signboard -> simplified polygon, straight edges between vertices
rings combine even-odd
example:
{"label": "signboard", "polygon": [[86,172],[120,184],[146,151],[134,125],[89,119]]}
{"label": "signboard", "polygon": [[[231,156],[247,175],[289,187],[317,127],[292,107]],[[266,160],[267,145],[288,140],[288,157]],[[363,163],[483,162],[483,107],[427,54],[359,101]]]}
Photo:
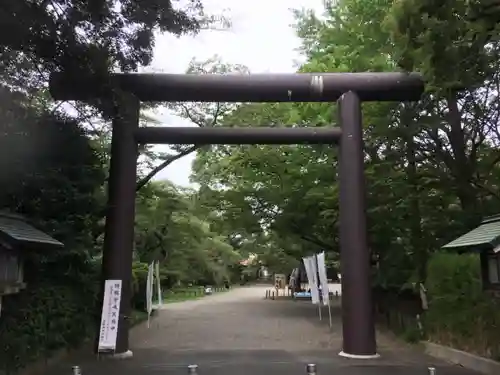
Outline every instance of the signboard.
{"label": "signboard", "polygon": [[286,287],[286,275],[282,274],[275,274],[274,279],[274,284],[276,289],[285,289]]}
{"label": "signboard", "polygon": [[122,288],[122,280],[105,280],[104,292],[99,339],[98,350],[99,352],[110,351],[114,351],[116,347],[121,298]]}

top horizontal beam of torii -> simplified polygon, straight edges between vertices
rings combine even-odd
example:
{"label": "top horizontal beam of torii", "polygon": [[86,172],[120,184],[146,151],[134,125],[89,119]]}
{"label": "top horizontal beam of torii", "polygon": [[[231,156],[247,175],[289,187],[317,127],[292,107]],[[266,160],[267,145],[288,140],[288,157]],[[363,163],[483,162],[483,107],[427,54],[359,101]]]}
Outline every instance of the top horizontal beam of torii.
{"label": "top horizontal beam of torii", "polygon": [[55,100],[80,100],[85,101],[97,98],[110,97],[113,89],[134,94],[140,101],[149,102],[295,102],[334,102],[347,92],[355,91],[362,101],[414,101],[419,100],[424,90],[424,83],[421,75],[414,73],[368,72],[366,73],[306,73],[284,74],[211,74],[205,75],[183,74],[117,73],[112,74],[105,80],[96,76],[68,75],[61,73],[53,73],[50,78],[50,92]]}

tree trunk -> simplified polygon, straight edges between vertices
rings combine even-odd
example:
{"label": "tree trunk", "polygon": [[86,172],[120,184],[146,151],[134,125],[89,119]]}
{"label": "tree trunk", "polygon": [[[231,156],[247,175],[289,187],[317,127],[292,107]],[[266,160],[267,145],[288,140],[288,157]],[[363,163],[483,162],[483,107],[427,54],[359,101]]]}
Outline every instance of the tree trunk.
{"label": "tree trunk", "polygon": [[458,97],[457,92],[453,91],[447,95],[447,101],[449,112],[449,122],[450,130],[448,135],[452,152],[453,152],[454,165],[452,172],[455,176],[457,197],[460,201],[462,209],[466,212],[465,223],[468,226],[477,224],[476,222],[481,215],[479,208],[476,189],[472,186],[473,172],[473,168],[467,154],[466,138],[462,126],[461,115],[458,104]]}
{"label": "tree trunk", "polygon": [[405,107],[402,111],[402,124],[406,129],[406,153],[407,165],[406,172],[409,186],[410,242],[417,269],[418,278],[420,282],[424,282],[426,277],[426,272],[428,256],[428,250],[422,238],[421,212],[420,208],[419,181],[416,159],[416,148],[413,129],[414,125],[413,120],[414,109],[410,107]]}

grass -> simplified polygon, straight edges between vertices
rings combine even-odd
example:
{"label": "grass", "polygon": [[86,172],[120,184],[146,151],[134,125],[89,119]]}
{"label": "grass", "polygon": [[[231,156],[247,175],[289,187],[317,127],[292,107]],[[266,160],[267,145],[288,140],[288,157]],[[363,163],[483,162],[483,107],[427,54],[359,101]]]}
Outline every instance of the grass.
{"label": "grass", "polygon": [[[192,287],[185,287],[177,288],[163,292],[163,303],[165,304],[185,301],[198,299],[205,297],[204,287],[198,286]],[[135,326],[147,320],[148,319],[148,315],[146,311],[137,310],[133,310],[131,318],[130,327]],[[213,287],[213,294],[227,291],[227,289],[218,287],[219,288]],[[152,311],[152,317],[155,313],[155,310]]]}
{"label": "grass", "polygon": [[146,311],[134,310],[133,309],[131,316],[130,327],[132,327],[148,319],[148,315]]}
{"label": "grass", "polygon": [[[163,303],[172,303],[198,299],[204,297],[205,295],[204,291],[204,287],[196,286],[190,287],[177,288],[163,292]],[[222,288],[217,288],[213,287],[213,292],[215,293],[227,290]]]}

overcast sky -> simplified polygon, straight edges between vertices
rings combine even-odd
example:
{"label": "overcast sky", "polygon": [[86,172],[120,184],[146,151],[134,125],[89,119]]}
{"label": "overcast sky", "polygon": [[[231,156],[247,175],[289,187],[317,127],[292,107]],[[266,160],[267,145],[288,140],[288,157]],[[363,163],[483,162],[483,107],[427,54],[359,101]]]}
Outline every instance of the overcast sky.
{"label": "overcast sky", "polygon": [[[225,14],[233,23],[230,31],[204,31],[195,37],[186,37],[176,38],[171,35],[158,35],[151,69],[160,70],[166,73],[184,73],[192,57],[202,61],[218,54],[225,63],[242,64],[248,67],[252,73],[283,73],[295,71],[297,62],[300,58],[296,50],[299,45],[299,41],[291,25],[294,21],[291,9],[307,8],[322,11],[323,0],[254,0],[249,2],[230,0],[202,0],[208,14]],[[191,172],[191,165],[196,155],[192,154],[175,162],[158,174],[156,179],[168,179],[176,184],[184,186],[191,186],[189,179]],[[163,122],[165,126],[190,126],[189,121],[176,117],[164,110],[160,110],[156,117]]]}

